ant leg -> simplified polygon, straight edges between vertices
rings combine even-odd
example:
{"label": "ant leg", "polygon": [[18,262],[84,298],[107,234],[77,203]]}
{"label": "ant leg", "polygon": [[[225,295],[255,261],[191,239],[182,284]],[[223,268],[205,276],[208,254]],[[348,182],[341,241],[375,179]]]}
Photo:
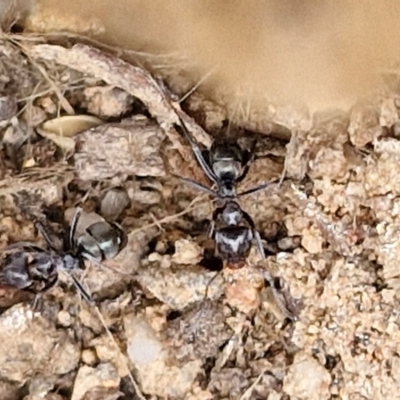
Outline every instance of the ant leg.
{"label": "ant leg", "polygon": [[215,231],[215,227],[216,221],[221,213],[223,212],[224,208],[225,207],[217,207],[213,212],[212,219],[209,226],[208,231],[207,233],[209,238],[213,239],[213,238]]}
{"label": "ant leg", "polygon": [[126,246],[128,242],[128,236],[123,228],[118,223],[114,222],[111,222],[109,223],[118,234],[118,238],[120,239],[119,250],[120,253]]}
{"label": "ant leg", "polygon": [[253,228],[253,234],[255,238],[258,250],[262,258],[264,259],[266,258],[264,248],[262,244],[261,236],[257,230]]}
{"label": "ant leg", "polygon": [[[271,274],[263,269],[259,268],[260,273],[261,273],[265,280],[269,283],[274,299],[280,310],[286,317],[292,320],[296,320],[298,318],[292,314],[287,308],[276,289],[274,284],[274,280]],[[262,259],[266,259],[265,252],[262,243],[261,237],[259,232],[255,228],[254,222],[251,218],[247,213],[243,211],[243,215],[246,220],[252,228],[253,235],[256,241],[258,250],[260,254]]]}
{"label": "ant leg", "polygon": [[95,303],[91,296],[90,295],[84,288],[83,286],[79,281],[73,274],[69,274],[73,281],[74,285],[78,291],[87,302],[91,305],[95,305]]}
{"label": "ant leg", "polygon": [[215,231],[215,222],[216,221],[212,220],[209,225],[207,232],[208,239],[209,238],[213,238]]}
{"label": "ant leg", "polygon": [[172,174],[172,176],[173,176],[181,180],[190,186],[191,186],[199,190],[215,197],[217,196],[217,193],[211,189],[198,183],[191,179],[179,176],[179,175]]}
{"label": "ant leg", "polygon": [[70,225],[68,237],[68,243],[69,249],[73,249],[75,244],[75,239],[74,241],[77,226],[82,213],[82,208],[78,207],[77,206],[75,214]]}
{"label": "ant leg", "polygon": [[202,302],[203,302],[207,299],[208,295],[208,292],[209,288],[214,280],[215,280],[222,271],[221,269],[220,271],[219,271],[211,278],[207,284],[204,297]]}
{"label": "ant leg", "polygon": [[37,293],[34,298],[32,302],[31,303],[31,307],[33,312],[39,311],[38,312],[42,311],[43,304],[42,303],[42,293]]}
{"label": "ant leg", "polygon": [[18,242],[13,244],[12,244],[5,247],[2,251],[6,251],[16,249],[21,248],[25,250],[33,250],[39,252],[44,252],[46,251],[42,248],[33,243],[29,242]]}
{"label": "ant leg", "polygon": [[238,197],[242,196],[246,196],[249,194],[255,193],[269,188],[272,187],[273,183],[269,182],[271,183],[265,183],[261,185],[257,186],[254,187],[238,194]]}
{"label": "ant leg", "polygon": [[[272,294],[276,303],[283,314],[288,318],[294,321],[298,319],[293,313],[288,310],[286,306],[282,300],[280,295],[276,289],[275,286],[274,280],[272,276],[269,272],[265,270],[260,268],[259,270],[264,278],[268,283],[271,289]],[[257,230],[253,230],[253,233],[256,240],[257,246],[262,258],[265,259],[265,254],[260,235]]]}
{"label": "ant leg", "polygon": [[243,152],[244,158],[244,163],[243,170],[242,174],[237,180],[238,183],[244,180],[248,173],[251,165],[255,158],[255,154],[254,152],[256,145],[256,140],[254,140],[251,146],[250,150]]}
{"label": "ant leg", "polygon": [[41,222],[36,222],[35,225],[38,230],[45,240],[48,245],[53,251],[57,252],[59,251],[54,244],[47,232],[44,226]]}
{"label": "ant leg", "polygon": [[120,270],[116,268],[110,267],[104,264],[99,261],[94,257],[90,254],[86,252],[82,252],[81,255],[86,259],[97,266],[105,270],[110,270],[108,271],[116,272],[122,275],[131,276],[132,274],[127,273]]}
{"label": "ant leg", "polygon": [[274,280],[270,273],[269,272],[264,270],[264,269],[259,268],[259,270],[263,277],[268,283],[270,287],[273,297],[279,309],[285,316],[285,317],[290,319],[295,322],[298,318],[291,312],[288,309],[282,300],[281,295],[280,295],[275,287]]}
{"label": "ant leg", "polygon": [[180,116],[178,115],[180,122],[180,126],[175,124],[175,127],[179,127],[182,132],[188,141],[197,160],[204,172],[210,180],[216,184],[218,183],[215,175],[205,159],[203,154],[200,148],[197,143],[192,137],[188,131],[185,124]]}

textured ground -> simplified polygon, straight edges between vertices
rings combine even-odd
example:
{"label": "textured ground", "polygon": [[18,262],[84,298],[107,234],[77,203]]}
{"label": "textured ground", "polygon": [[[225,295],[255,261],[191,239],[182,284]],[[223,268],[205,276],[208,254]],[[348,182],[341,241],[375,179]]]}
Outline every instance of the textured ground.
{"label": "textured ground", "polygon": [[[88,46],[63,47],[13,35],[0,40],[0,202],[0,247],[21,240],[40,241],[32,223],[36,219],[45,220],[48,226],[58,232],[76,205],[120,222],[129,235],[128,246],[109,264],[125,273],[119,274],[89,266],[81,277],[97,301],[98,308],[88,306],[65,279],[41,299],[40,308],[32,309],[30,296],[0,286],[0,391],[2,399],[50,400],[133,399],[133,378],[146,399],[235,399],[304,400],[400,398],[397,392],[400,378],[398,288],[400,180],[397,169],[400,160],[398,96],[394,90],[386,90],[355,105],[349,112],[331,110],[310,116],[306,110],[267,103],[264,115],[237,114],[229,135],[236,136],[244,147],[249,139],[256,139],[259,158],[252,166],[243,188],[285,176],[283,184],[242,199],[243,208],[253,217],[268,250],[268,260],[261,261],[255,249],[243,270],[216,275],[203,261],[204,232],[213,209],[212,201],[169,176],[172,172],[206,182],[186,143],[173,128],[179,106],[196,120],[184,119],[200,143],[209,146],[213,135],[226,135],[221,128],[228,112],[196,92],[181,104],[177,101],[188,88],[175,82],[170,85],[175,104],[165,101],[165,90],[146,72]],[[284,321],[256,269],[259,265],[271,272],[290,308],[298,313],[298,322]],[[58,126],[53,120],[60,115],[75,115],[74,119],[63,119]]]}

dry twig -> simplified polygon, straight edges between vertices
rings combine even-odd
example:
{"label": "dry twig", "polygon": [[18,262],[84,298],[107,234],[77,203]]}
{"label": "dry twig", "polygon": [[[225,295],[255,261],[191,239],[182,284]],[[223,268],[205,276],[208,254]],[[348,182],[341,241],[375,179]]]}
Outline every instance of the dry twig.
{"label": "dry twig", "polygon": [[204,200],[208,195],[204,194],[206,195],[202,195],[198,196],[192,200],[190,204],[182,211],[176,214],[172,215],[166,217],[149,224],[143,226],[130,232],[131,235],[138,233],[150,228],[155,227],[153,226],[161,227],[161,224],[168,223],[169,223],[178,218],[201,206],[202,205],[195,205],[198,203],[202,200]]}
{"label": "dry twig", "polygon": [[[164,130],[170,140],[183,157],[188,156],[180,143],[179,136],[174,128],[174,124],[179,124],[179,120],[175,112],[175,108],[181,112],[178,104],[172,106],[171,101],[150,74],[141,68],[132,65],[124,61],[90,46],[77,44],[70,49],[55,45],[42,45],[40,44],[29,47],[29,56],[35,60],[53,61],[59,64],[64,65],[94,77],[101,79],[106,83],[122,89],[142,101]],[[208,147],[211,143],[211,139],[200,127],[195,124],[193,120],[185,119],[189,131],[193,131],[197,139]]]}
{"label": "dry twig", "polygon": [[106,331],[117,351],[120,358],[128,372],[128,375],[135,391],[136,396],[141,400],[146,400],[142,393],[141,392],[139,386],[135,380],[131,372],[123,354],[120,349],[118,344],[115,338],[107,326],[104,318],[97,306],[93,306],[94,310],[95,310],[98,317]]}
{"label": "dry twig", "polygon": [[57,85],[50,77],[45,68],[34,60],[30,55],[29,49],[17,41],[12,42],[20,48],[22,52],[26,55],[32,64],[37,68],[44,78],[49,84],[51,88],[54,92],[58,98],[61,106],[68,114],[72,115],[76,114],[73,108],[68,101],[61,92],[60,88]]}

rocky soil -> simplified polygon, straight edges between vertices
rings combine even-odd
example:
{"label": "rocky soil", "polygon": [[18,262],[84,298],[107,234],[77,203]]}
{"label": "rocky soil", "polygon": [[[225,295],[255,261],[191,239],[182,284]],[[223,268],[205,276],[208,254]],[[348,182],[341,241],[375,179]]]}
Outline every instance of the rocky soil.
{"label": "rocky soil", "polygon": [[[97,303],[95,307],[84,302],[66,277],[37,301],[30,294],[5,285],[0,286],[0,391],[2,400],[186,399],[350,400],[398,398],[400,354],[399,294],[400,216],[400,143],[399,96],[394,78],[387,89],[354,105],[350,111],[330,110],[309,115],[307,109],[267,102],[265,115],[237,114],[226,123],[231,113],[196,91],[181,103],[188,87],[183,83],[127,63],[115,55],[91,46],[5,33],[0,40],[0,248],[21,240],[44,244],[33,223],[40,219],[56,236],[61,235],[77,205],[85,209],[85,219],[96,214],[121,224],[128,236],[128,245],[103,269],[88,263],[80,278]],[[264,242],[268,257],[263,261],[254,247],[245,268],[218,272],[219,261],[206,256],[206,229],[214,207],[213,201],[171,176],[176,173],[209,185],[184,138],[174,129],[178,111],[195,138],[207,148],[216,136],[235,137],[244,148],[255,139],[257,157],[240,189],[250,188],[259,183],[271,182],[271,187],[241,200],[244,209],[252,216]],[[259,271],[259,267],[271,272],[286,304],[299,318],[289,322],[281,313]]]}

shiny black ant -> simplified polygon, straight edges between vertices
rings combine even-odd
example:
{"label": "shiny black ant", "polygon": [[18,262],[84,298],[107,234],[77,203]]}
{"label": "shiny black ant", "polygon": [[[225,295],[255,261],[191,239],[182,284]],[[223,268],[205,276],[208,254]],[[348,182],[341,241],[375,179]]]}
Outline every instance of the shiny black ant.
{"label": "shiny black ant", "polygon": [[[209,229],[209,237],[215,242],[215,252],[225,263],[227,267],[237,269],[243,267],[250,252],[253,241],[255,241],[259,252],[262,258],[266,258],[261,238],[250,215],[243,210],[238,202],[238,198],[270,187],[271,183],[259,185],[240,193],[237,192],[237,185],[247,176],[251,163],[254,159],[254,143],[250,151],[243,150],[236,142],[218,139],[213,142],[209,150],[202,151],[198,144],[188,131],[182,119],[178,115],[181,126],[176,125],[177,129],[186,137],[198,162],[205,174],[216,186],[215,190],[205,186],[191,179],[180,176],[176,176],[189,185],[212,196],[217,199],[217,206],[213,214]],[[267,271],[261,270],[262,274],[269,284],[275,299],[277,303],[286,316],[293,319],[293,315],[285,307],[276,289],[273,277]]]}
{"label": "shiny black ant", "polygon": [[260,185],[237,194],[237,185],[244,180],[248,173],[251,164],[254,159],[254,153],[255,141],[250,150],[244,150],[235,142],[231,140],[216,139],[209,150],[202,151],[197,143],[187,130],[183,120],[179,117],[181,125],[175,125],[184,135],[190,144],[196,159],[207,177],[211,181],[216,185],[217,189],[213,190],[189,178],[178,177],[191,186],[220,199],[233,199],[259,191],[272,185],[269,183]]}
{"label": "shiny black ant", "polygon": [[63,272],[70,276],[74,285],[88,303],[94,303],[92,299],[74,274],[78,269],[84,269],[84,260],[88,260],[101,267],[105,267],[101,262],[117,255],[127,245],[127,235],[119,225],[103,221],[97,222],[89,226],[84,234],[76,238],[76,231],[83,209],[77,208],[76,212],[64,238],[62,249],[57,248],[41,222],[36,222],[35,226],[46,241],[48,249],[42,248],[33,243],[27,242],[19,242],[6,247],[3,251],[11,253],[6,256],[1,273],[1,281],[5,284],[21,290],[25,290],[37,294],[47,291],[57,283],[59,272]]}

